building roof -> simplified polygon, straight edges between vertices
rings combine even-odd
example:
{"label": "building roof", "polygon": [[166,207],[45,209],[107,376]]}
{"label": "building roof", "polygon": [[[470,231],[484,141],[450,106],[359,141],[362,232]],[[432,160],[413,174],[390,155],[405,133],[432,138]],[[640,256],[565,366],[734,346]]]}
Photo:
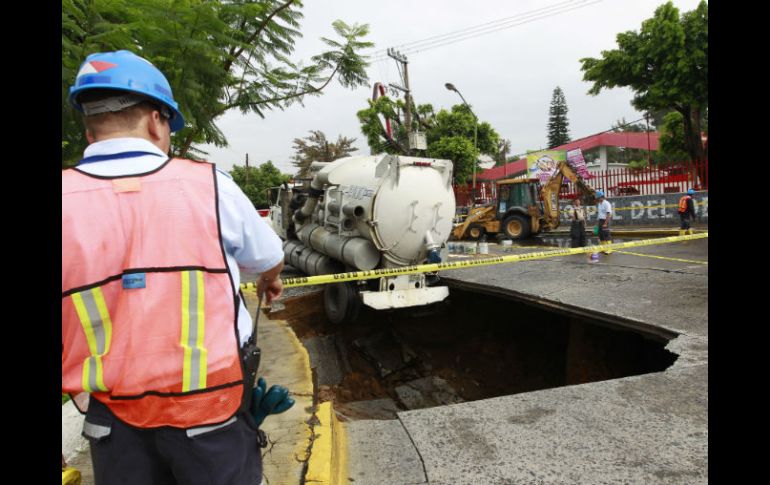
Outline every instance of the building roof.
{"label": "building roof", "polygon": [[[659,132],[604,132],[567,143],[551,149],[552,150],[572,150],[578,148],[584,151],[601,146],[609,146],[639,149],[657,151],[659,146]],[[477,174],[477,180],[496,180],[505,177],[514,176],[527,170],[526,157],[501,166],[488,169]]]}
{"label": "building roof", "polygon": [[579,139],[552,149],[554,150],[570,150],[578,148],[584,151],[600,146],[606,146],[623,147],[637,149],[648,149],[657,151],[659,134],[658,132],[606,132]]}
{"label": "building roof", "polygon": [[506,177],[515,175],[527,169],[527,162],[525,157],[516,161],[510,162],[500,166],[484,170],[477,174],[477,180],[495,180]]}

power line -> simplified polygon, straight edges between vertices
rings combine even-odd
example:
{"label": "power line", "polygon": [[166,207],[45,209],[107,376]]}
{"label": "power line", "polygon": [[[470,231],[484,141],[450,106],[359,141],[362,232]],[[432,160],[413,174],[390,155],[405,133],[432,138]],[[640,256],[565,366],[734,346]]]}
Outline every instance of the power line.
{"label": "power line", "polygon": [[459,36],[455,38],[439,41],[410,49],[405,50],[407,54],[414,54],[428,50],[468,40],[485,35],[540,20],[590,5],[601,2],[603,0],[594,0],[592,2],[564,9],[517,22],[501,26],[493,29],[487,30],[472,34]]}
{"label": "power line", "polygon": [[[498,25],[489,26],[479,30],[456,34],[446,34],[442,36],[437,36],[408,44],[404,45],[411,45],[403,51],[407,54],[413,54],[474,38],[544,19],[601,2],[603,0],[581,0],[581,4],[569,5],[556,4],[560,6],[551,12],[539,12],[530,18],[525,18],[528,14],[522,15]],[[376,55],[370,62],[373,63],[382,61],[387,59],[387,56]],[[477,28],[470,28],[465,30],[476,29]]]}
{"label": "power line", "polygon": [[[424,39],[393,46],[393,48],[412,48],[419,44],[440,39],[447,37],[452,37],[461,34],[466,34],[472,31],[486,28],[490,28],[496,24],[501,24],[541,12],[555,8],[578,1],[584,2],[588,0],[567,0],[565,1],[518,14],[508,17],[461,29],[447,33],[433,36]],[[385,53],[387,49],[383,49],[370,54],[375,57],[380,57]]]}

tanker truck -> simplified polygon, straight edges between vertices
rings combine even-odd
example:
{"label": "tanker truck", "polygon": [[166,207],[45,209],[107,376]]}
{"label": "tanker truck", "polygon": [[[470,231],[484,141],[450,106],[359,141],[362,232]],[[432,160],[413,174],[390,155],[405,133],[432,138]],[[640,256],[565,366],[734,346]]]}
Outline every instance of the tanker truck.
{"label": "tanker truck", "polygon": [[[300,186],[290,188],[286,185],[271,190],[270,222],[282,239],[286,263],[309,275],[316,275],[401,267],[445,260],[447,255],[446,242],[450,234],[455,210],[451,161],[386,154],[382,155],[346,157],[329,163],[314,162],[311,166],[311,177]],[[324,285],[324,310],[330,321],[339,324],[354,322],[362,305],[381,310],[433,304],[448,297],[448,287],[435,284],[439,278],[424,274],[388,276],[374,279]]]}

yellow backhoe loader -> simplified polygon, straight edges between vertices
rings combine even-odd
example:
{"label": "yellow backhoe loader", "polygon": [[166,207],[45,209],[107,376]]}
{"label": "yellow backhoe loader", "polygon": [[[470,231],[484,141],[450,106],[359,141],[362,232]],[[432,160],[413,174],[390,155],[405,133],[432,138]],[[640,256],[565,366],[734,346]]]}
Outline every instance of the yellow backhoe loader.
{"label": "yellow backhoe loader", "polygon": [[453,239],[470,239],[477,240],[486,235],[495,235],[502,232],[507,239],[520,240],[542,232],[556,229],[560,225],[559,212],[559,193],[564,176],[576,185],[586,205],[595,204],[595,190],[589,187],[566,161],[561,161],[553,174],[542,186],[539,180],[534,178],[506,179],[496,182],[496,199],[493,205],[472,208],[465,220],[453,228]]}

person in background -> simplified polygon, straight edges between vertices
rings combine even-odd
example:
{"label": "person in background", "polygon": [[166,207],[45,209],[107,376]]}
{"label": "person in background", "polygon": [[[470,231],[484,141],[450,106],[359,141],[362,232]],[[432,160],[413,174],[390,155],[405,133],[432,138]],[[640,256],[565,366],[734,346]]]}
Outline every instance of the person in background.
{"label": "person in background", "polygon": [[694,191],[691,187],[686,194],[680,198],[678,206],[678,211],[680,218],[680,226],[679,235],[689,234],[693,234],[693,230],[691,227],[691,221],[696,218],[695,205],[693,197]]}
{"label": "person in background", "polygon": [[571,247],[586,247],[586,236],[585,232],[586,222],[586,214],[585,209],[582,205],[580,197],[576,197],[573,203],[573,207],[570,212],[571,228],[570,226],[571,242]]}
{"label": "person in background", "polygon": [[[610,231],[610,222],[612,218],[612,206],[605,198],[604,192],[600,190],[596,192],[597,206],[597,223],[600,245],[606,245],[612,243]],[[609,254],[613,251],[607,249],[602,253]]]}

